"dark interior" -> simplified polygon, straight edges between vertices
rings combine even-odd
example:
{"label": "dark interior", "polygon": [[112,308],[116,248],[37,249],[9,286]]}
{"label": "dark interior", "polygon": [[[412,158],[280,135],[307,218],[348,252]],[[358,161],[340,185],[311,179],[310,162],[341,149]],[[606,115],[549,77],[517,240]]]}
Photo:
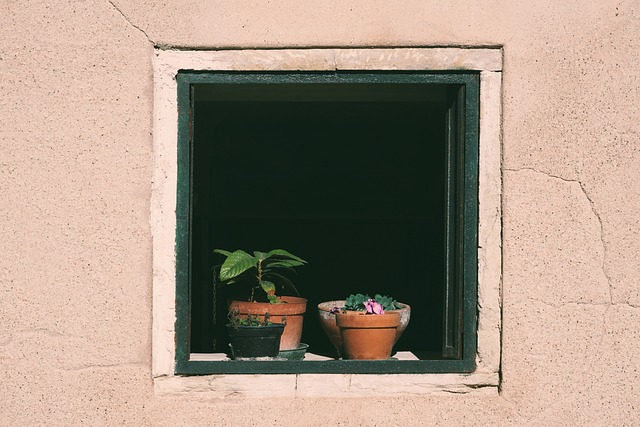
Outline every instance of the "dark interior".
{"label": "dark interior", "polygon": [[332,346],[320,327],[316,307],[319,302],[344,298],[351,293],[388,294],[412,306],[411,322],[395,350],[410,350],[422,358],[438,358],[442,349],[444,271],[445,116],[444,85],[358,84],[220,85],[195,85],[192,153],[191,308],[190,352],[227,352],[225,300],[241,290],[230,287],[213,290],[212,266],[221,261],[212,249],[263,251],[281,247],[310,262],[291,277],[308,304],[302,341],[310,345],[309,352],[334,356]]}

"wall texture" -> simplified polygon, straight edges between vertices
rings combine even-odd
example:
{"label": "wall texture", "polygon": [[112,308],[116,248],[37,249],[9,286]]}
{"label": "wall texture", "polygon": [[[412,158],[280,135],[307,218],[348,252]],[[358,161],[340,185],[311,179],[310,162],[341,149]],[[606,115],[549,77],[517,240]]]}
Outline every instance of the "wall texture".
{"label": "wall texture", "polygon": [[[124,0],[32,2],[5,0],[0,3],[0,406],[0,425],[129,425],[134,426],[263,425],[269,420],[282,425],[640,425],[640,262],[640,183],[640,113],[640,4],[636,1],[568,2],[426,1],[410,0],[282,1]],[[462,46],[504,46],[503,117],[503,332],[501,392],[493,396],[457,395],[363,399],[197,399],[155,396],[151,374],[151,237],[149,224],[152,160],[153,48],[211,48],[379,46]]]}

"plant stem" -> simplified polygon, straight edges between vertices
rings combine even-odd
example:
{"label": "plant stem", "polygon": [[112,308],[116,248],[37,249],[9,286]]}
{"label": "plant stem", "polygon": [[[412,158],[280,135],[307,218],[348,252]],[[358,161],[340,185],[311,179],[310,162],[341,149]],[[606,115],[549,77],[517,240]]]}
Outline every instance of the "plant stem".
{"label": "plant stem", "polygon": [[250,301],[253,302],[255,301],[254,296],[255,289],[260,285],[262,278],[262,271],[261,260],[258,260],[257,271],[258,269],[257,278],[258,282],[258,286],[254,287],[251,288],[251,297]]}

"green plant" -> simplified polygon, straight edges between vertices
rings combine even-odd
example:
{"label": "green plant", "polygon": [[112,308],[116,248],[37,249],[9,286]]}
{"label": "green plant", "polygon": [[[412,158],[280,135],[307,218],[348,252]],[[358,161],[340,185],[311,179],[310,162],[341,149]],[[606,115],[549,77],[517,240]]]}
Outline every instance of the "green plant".
{"label": "green plant", "polygon": [[363,311],[367,314],[384,314],[384,311],[391,310],[395,310],[404,307],[396,301],[393,297],[376,294],[374,298],[372,298],[368,295],[358,294],[350,294],[345,301],[345,305],[341,308],[335,308],[331,311]]}
{"label": "green plant", "polygon": [[274,323],[270,320],[270,314],[265,312],[264,316],[249,314],[245,315],[241,315],[238,310],[233,310],[229,312],[228,318],[231,326],[237,329],[240,326],[268,326]]}
{"label": "green plant", "polygon": [[231,252],[219,249],[213,251],[226,257],[220,268],[218,277],[222,285],[229,285],[240,282],[254,283],[251,287],[251,294],[248,300],[252,302],[256,300],[255,290],[260,288],[265,292],[267,300],[271,303],[277,303],[276,288],[276,283],[281,284],[283,288],[288,287],[300,295],[290,279],[281,274],[281,271],[292,271],[296,267],[306,265],[306,261],[282,249],[275,249],[268,252],[253,251],[253,256],[242,250]]}

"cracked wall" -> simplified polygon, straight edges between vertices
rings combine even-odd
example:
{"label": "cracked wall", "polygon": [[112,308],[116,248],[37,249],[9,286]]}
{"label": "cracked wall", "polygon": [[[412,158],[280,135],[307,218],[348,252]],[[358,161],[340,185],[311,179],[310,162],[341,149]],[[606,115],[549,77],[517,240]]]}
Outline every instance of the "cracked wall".
{"label": "cracked wall", "polygon": [[[0,4],[0,329],[0,407],[4,408],[0,425],[212,425],[260,425],[268,421],[284,425],[367,425],[640,425],[640,361],[640,265],[639,104],[640,6],[636,1],[594,2],[442,2],[409,0],[391,4],[382,0],[246,2],[232,0],[102,1],[65,0],[48,4],[7,0]],[[441,395],[388,398],[248,399],[233,395],[223,399],[155,396],[151,376],[151,240],[149,218],[152,177],[152,59],[154,45],[166,48],[234,48],[429,46],[503,46],[503,263],[501,387],[500,395]]]}

